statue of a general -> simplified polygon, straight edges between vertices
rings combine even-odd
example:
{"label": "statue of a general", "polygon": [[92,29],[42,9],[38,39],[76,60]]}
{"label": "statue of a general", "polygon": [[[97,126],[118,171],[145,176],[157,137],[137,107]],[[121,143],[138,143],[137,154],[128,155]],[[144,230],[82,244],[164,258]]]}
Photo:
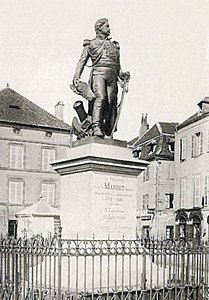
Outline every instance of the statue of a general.
{"label": "statue of a general", "polygon": [[110,33],[110,29],[108,21],[105,17],[96,21],[95,26],[96,37],[92,40],[84,39],[83,47],[83,51],[77,65],[73,79],[73,84],[75,88],[79,88],[79,84],[81,83],[80,78],[84,68],[87,64],[88,59],[91,58],[91,70],[89,84],[93,96],[89,104],[88,114],[91,118],[91,125],[92,135],[101,137],[108,136],[112,136],[112,132],[115,128],[115,124],[117,115],[117,103],[118,83],[118,79],[127,82],[130,78],[130,73],[122,71],[120,63],[120,47],[118,42],[112,41],[109,37]]}

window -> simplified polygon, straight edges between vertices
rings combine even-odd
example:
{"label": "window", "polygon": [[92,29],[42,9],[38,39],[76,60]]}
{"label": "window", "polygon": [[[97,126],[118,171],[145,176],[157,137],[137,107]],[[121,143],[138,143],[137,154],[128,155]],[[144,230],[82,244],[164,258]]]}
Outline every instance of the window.
{"label": "window", "polygon": [[194,207],[202,205],[201,204],[201,203],[200,196],[201,198],[200,191],[201,193],[200,186],[200,177],[199,175],[195,175],[193,178],[193,205]]}
{"label": "window", "polygon": [[184,207],[186,203],[186,178],[181,178],[180,181],[180,207]]}
{"label": "window", "polygon": [[202,205],[203,207],[208,206],[209,194],[209,175],[206,175],[205,177],[204,192],[204,196],[202,198]]}
{"label": "window", "polygon": [[186,223],[180,223],[179,226],[179,238],[181,239],[185,239],[186,237]]}
{"label": "window", "polygon": [[172,226],[166,226],[166,239],[171,239],[171,241],[174,237],[174,227]]}
{"label": "window", "polygon": [[9,203],[14,204],[22,204],[23,202],[23,189],[24,187],[23,182],[24,181],[16,179],[18,180],[10,180],[9,183]]}
{"label": "window", "polygon": [[168,167],[168,178],[169,180],[173,180],[174,178],[174,163],[170,163]]}
{"label": "window", "polygon": [[191,157],[194,157],[195,155],[195,150],[194,152],[195,144],[195,137],[196,136],[192,135],[192,139],[191,150]]}
{"label": "window", "polygon": [[175,150],[175,144],[173,140],[172,142],[168,143],[169,148],[170,152],[174,152]]}
{"label": "window", "polygon": [[44,201],[45,201],[50,204],[53,205],[55,204],[55,183],[42,183],[41,186],[41,192],[43,196]]}
{"label": "window", "polygon": [[154,153],[156,149],[156,144],[157,146],[156,141],[151,141],[148,145],[149,149],[149,153]]}
{"label": "window", "polygon": [[17,145],[10,145],[10,168],[21,169],[25,168],[24,167],[24,147],[23,145],[19,145],[15,144]]}
{"label": "window", "polygon": [[185,137],[181,139],[180,140],[180,160],[183,161],[186,159],[186,148],[187,144],[186,146],[187,142]]}
{"label": "window", "polygon": [[143,238],[148,239],[150,238],[150,227],[148,226],[143,226],[142,233],[143,231]]}
{"label": "window", "polygon": [[173,204],[174,200],[174,194],[172,193],[167,193],[166,196],[167,204],[167,208],[171,208],[171,210],[174,206],[174,202]]}
{"label": "window", "polygon": [[54,161],[55,159],[56,153],[55,149],[43,148],[42,149],[42,170],[46,171],[50,171],[51,169],[50,162]]}
{"label": "window", "polygon": [[143,182],[147,181],[146,180],[146,171],[144,169],[143,174]]}
{"label": "window", "polygon": [[139,157],[139,151],[138,150],[134,150],[133,153],[133,157],[135,158]]}
{"label": "window", "polygon": [[146,171],[146,181],[148,181],[150,176],[150,166],[147,166]]}
{"label": "window", "polygon": [[13,237],[16,238],[17,232],[17,220],[9,220],[8,225],[8,235],[9,237]]}
{"label": "window", "polygon": [[203,153],[203,132],[199,132],[192,136],[192,138],[191,157],[195,157],[198,156]]}
{"label": "window", "polygon": [[143,182],[148,181],[150,177],[150,166],[147,166],[146,170],[143,171]]}
{"label": "window", "polygon": [[149,205],[149,194],[145,194],[144,196],[143,194],[143,210],[147,210]]}

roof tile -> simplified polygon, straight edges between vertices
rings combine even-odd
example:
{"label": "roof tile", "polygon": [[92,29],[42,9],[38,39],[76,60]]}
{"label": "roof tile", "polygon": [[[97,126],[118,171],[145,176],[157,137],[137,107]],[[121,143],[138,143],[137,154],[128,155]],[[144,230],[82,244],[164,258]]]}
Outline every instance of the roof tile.
{"label": "roof tile", "polygon": [[67,124],[57,118],[26,98],[10,88],[7,88],[0,90],[0,122],[13,123],[21,125],[44,127],[46,128],[71,131],[71,126]]}

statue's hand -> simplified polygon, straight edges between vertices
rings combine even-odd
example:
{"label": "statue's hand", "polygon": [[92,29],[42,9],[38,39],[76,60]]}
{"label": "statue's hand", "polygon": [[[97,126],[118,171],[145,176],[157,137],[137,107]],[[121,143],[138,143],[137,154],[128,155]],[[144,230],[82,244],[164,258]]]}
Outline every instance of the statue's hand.
{"label": "statue's hand", "polygon": [[74,76],[73,81],[74,86],[77,87],[78,83],[80,82],[80,78]]}
{"label": "statue's hand", "polygon": [[130,72],[126,71],[128,72],[124,72],[120,71],[119,74],[120,79],[124,81],[124,80],[129,81],[130,79]]}
{"label": "statue's hand", "polygon": [[128,71],[126,72],[125,73],[125,80],[128,81],[130,80],[130,72]]}

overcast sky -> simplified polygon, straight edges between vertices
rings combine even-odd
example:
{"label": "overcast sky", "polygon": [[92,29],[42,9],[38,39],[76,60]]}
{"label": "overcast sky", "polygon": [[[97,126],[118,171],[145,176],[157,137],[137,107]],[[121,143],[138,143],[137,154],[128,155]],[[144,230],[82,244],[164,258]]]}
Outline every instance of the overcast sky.
{"label": "overcast sky", "polygon": [[[54,113],[54,105],[61,100],[65,102],[65,121],[70,124],[75,113],[72,108],[73,102],[79,99],[69,88],[69,84],[72,80],[76,64],[82,51],[83,40],[87,38],[94,38],[94,23],[98,18],[107,17],[110,23],[112,38],[120,43],[121,51],[121,64],[124,71],[129,70],[131,74],[130,89],[126,96],[117,134],[115,138],[130,140],[138,134],[139,126],[142,113],[147,113],[150,126],[159,121],[174,122],[182,122],[197,110],[196,104],[203,98],[209,95],[209,1],[204,0],[80,0],[0,0],[0,68],[1,72],[0,81],[0,89],[5,88],[7,83],[16,91],[50,112]],[[88,68],[83,75],[82,79],[87,81],[89,70]]]}

